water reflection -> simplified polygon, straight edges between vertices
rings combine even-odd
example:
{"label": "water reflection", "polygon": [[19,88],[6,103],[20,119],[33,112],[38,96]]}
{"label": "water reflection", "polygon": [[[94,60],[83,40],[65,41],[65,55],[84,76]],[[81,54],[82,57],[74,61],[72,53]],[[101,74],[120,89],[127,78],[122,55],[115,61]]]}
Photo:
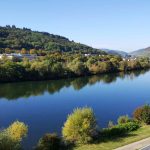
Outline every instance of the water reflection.
{"label": "water reflection", "polygon": [[73,90],[79,90],[86,86],[87,85],[94,85],[95,83],[102,82],[106,84],[109,84],[113,82],[116,82],[117,79],[122,79],[126,78],[130,80],[132,80],[142,74],[144,74],[149,70],[141,70],[143,71],[139,71],[129,72],[125,74],[123,73],[107,74],[103,75],[86,77],[78,78],[67,79],[51,81],[34,82],[30,82],[14,83],[0,84],[0,98],[4,98],[8,100],[15,100],[22,97],[27,98],[31,96],[35,96],[42,95],[46,92],[50,93],[48,94],[53,94],[60,91],[62,88],[71,86],[75,89]]}

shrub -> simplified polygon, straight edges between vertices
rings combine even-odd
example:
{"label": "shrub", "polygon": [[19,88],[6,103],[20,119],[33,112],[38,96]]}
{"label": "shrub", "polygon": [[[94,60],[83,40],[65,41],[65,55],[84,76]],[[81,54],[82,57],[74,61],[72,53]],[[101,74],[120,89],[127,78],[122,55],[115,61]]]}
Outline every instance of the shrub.
{"label": "shrub", "polygon": [[150,105],[146,105],[141,107],[140,107],[135,110],[133,114],[134,119],[139,120],[137,121],[143,122],[147,124],[150,124]]}
{"label": "shrub", "polygon": [[120,124],[126,123],[130,121],[130,117],[129,119],[128,115],[124,115],[126,116],[120,116],[117,121],[119,125]]}
{"label": "shrub", "polygon": [[140,129],[140,127],[139,123],[135,122],[129,122],[122,124],[118,125],[120,128],[124,128],[126,132],[131,132],[137,130],[139,127]]}
{"label": "shrub", "polygon": [[142,115],[143,107],[140,107],[136,109],[133,114],[133,118],[138,121],[142,121]]}
{"label": "shrub", "polygon": [[129,132],[137,130],[140,126],[137,122],[126,122],[128,123],[119,124],[111,128],[107,128],[102,130],[101,135],[109,138],[110,137],[115,136],[119,136],[129,133]]}
{"label": "shrub", "polygon": [[147,124],[150,124],[150,105],[145,105],[143,108],[141,117],[143,122]]}
{"label": "shrub", "polygon": [[88,143],[92,141],[94,136],[97,134],[97,128],[95,116],[92,109],[90,108],[84,107],[86,108],[81,108],[75,109],[71,115],[69,115],[67,121],[66,121],[62,130],[62,133],[65,140],[71,142],[83,144]]}
{"label": "shrub", "polygon": [[61,142],[61,138],[56,134],[55,133],[51,134],[47,133],[49,134],[46,134],[40,139],[36,148],[34,149],[39,150],[61,150],[63,146]]}
{"label": "shrub", "polygon": [[1,131],[0,134],[0,150],[21,150],[21,146],[20,142],[16,141],[15,141],[11,138],[9,137],[11,136],[7,135],[9,134],[3,131]]}
{"label": "shrub", "polygon": [[109,121],[108,126],[108,128],[110,128],[114,127],[114,125],[113,121]]}
{"label": "shrub", "polygon": [[17,141],[21,141],[23,137],[25,137],[28,131],[28,127],[22,122],[17,121],[13,123],[6,129],[6,131],[5,132],[9,134],[7,135],[11,136],[9,137],[13,139],[11,140]]}
{"label": "shrub", "polygon": [[1,131],[0,132],[0,150],[20,150],[22,149],[21,144],[21,142],[22,138],[26,136],[28,129],[28,128],[24,123],[17,121],[15,122],[8,127],[8,128]]}

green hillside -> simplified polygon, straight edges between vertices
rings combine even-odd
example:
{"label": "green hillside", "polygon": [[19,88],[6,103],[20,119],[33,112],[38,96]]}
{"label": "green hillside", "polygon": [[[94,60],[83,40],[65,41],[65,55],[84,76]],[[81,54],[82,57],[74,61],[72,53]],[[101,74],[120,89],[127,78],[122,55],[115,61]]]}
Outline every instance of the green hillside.
{"label": "green hillside", "polygon": [[62,36],[50,34],[46,32],[43,32],[33,31],[30,29],[25,28],[21,29],[22,28],[17,28],[14,26],[7,26],[5,27],[0,27],[0,49],[4,49],[8,48],[12,50],[20,50],[23,48],[28,49],[26,50],[35,49],[39,50],[56,51],[61,51],[65,52],[72,51],[80,51],[78,50],[84,51],[82,50],[89,51],[93,51],[97,50],[93,48],[85,45],[83,44],[77,43],[66,38]]}

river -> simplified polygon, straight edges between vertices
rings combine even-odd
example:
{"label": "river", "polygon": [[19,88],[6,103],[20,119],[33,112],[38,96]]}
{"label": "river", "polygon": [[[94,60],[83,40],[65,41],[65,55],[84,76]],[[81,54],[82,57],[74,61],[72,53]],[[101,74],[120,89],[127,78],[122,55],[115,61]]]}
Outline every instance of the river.
{"label": "river", "polygon": [[132,116],[133,110],[139,106],[150,103],[150,71],[137,71],[124,74],[125,73],[110,74],[72,79],[66,79],[53,81],[31,82],[9,83],[4,84],[0,84],[0,127],[3,128],[7,127],[13,122],[17,120],[22,121],[28,125],[29,129],[28,136],[23,142],[25,149],[31,149],[31,147],[35,146],[40,137],[47,133],[58,132],[56,133],[61,134],[61,130],[64,123],[67,117],[75,108],[87,106],[93,108],[99,125],[102,127],[106,127],[109,120],[116,122],[118,117],[121,115],[127,115]]}

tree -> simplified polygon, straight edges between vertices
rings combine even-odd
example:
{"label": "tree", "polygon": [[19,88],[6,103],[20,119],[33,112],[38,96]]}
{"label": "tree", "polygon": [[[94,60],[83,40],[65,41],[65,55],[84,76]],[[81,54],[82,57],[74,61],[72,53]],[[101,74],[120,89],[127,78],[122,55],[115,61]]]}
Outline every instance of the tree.
{"label": "tree", "polygon": [[64,75],[64,69],[61,63],[57,62],[58,63],[54,63],[51,67],[51,71],[54,77],[63,77]]}
{"label": "tree", "polygon": [[120,124],[123,124],[129,122],[130,122],[130,117],[129,119],[128,115],[124,115],[126,116],[120,116],[117,121],[119,125]]}
{"label": "tree", "polygon": [[4,130],[0,131],[0,150],[19,150],[23,149],[21,147],[21,143],[22,139],[26,136],[28,129],[28,127],[22,122],[17,121],[13,123],[6,129],[2,129]]}
{"label": "tree", "polygon": [[21,146],[20,142],[16,141],[13,140],[9,135],[9,134],[4,131],[0,131],[0,150],[21,150]]}
{"label": "tree", "polygon": [[10,48],[5,48],[5,52],[6,54],[10,54],[11,52]]}
{"label": "tree", "polygon": [[1,65],[0,77],[0,81],[3,82],[8,81],[6,82],[11,81],[17,81],[24,80],[25,78],[26,72],[24,67],[20,64],[14,62],[8,61],[5,62],[5,63]]}
{"label": "tree", "polygon": [[113,122],[114,121],[109,121],[108,124],[108,128],[111,128],[115,126]]}
{"label": "tree", "polygon": [[82,61],[81,63],[78,59],[74,59],[71,63],[68,64],[68,68],[75,74],[81,76],[79,75],[83,75],[87,74],[88,70],[86,66]]}
{"label": "tree", "polygon": [[144,107],[143,105],[142,115],[143,116],[141,116],[144,123],[149,124],[150,124],[150,105],[145,105]]}
{"label": "tree", "polygon": [[97,126],[95,116],[92,109],[90,108],[84,107],[86,108],[78,108],[73,111],[73,113],[68,116],[67,121],[66,121],[62,130],[62,133],[65,140],[70,142],[81,143],[83,144],[88,143],[92,141],[94,136],[97,134]]}
{"label": "tree", "polygon": [[30,49],[30,54],[37,54],[37,50],[35,49]]}
{"label": "tree", "polygon": [[127,61],[120,61],[119,64],[119,68],[117,68],[121,71],[127,71]]}
{"label": "tree", "polygon": [[150,124],[150,105],[145,105],[143,106],[138,108],[134,111],[133,115],[135,119],[141,122],[144,122],[146,124]]}
{"label": "tree", "polygon": [[27,50],[24,48],[21,49],[21,54],[27,54]]}
{"label": "tree", "polygon": [[138,107],[133,113],[133,118],[138,121],[142,121],[142,115],[143,107]]}
{"label": "tree", "polygon": [[135,60],[131,60],[127,62],[128,70],[138,69],[142,67],[141,66],[139,62],[140,61]]}
{"label": "tree", "polygon": [[26,125],[22,122],[17,121],[13,123],[6,129],[6,133],[8,133],[11,139],[15,141],[21,141],[23,137],[25,137],[28,131],[28,129],[27,125]]}

